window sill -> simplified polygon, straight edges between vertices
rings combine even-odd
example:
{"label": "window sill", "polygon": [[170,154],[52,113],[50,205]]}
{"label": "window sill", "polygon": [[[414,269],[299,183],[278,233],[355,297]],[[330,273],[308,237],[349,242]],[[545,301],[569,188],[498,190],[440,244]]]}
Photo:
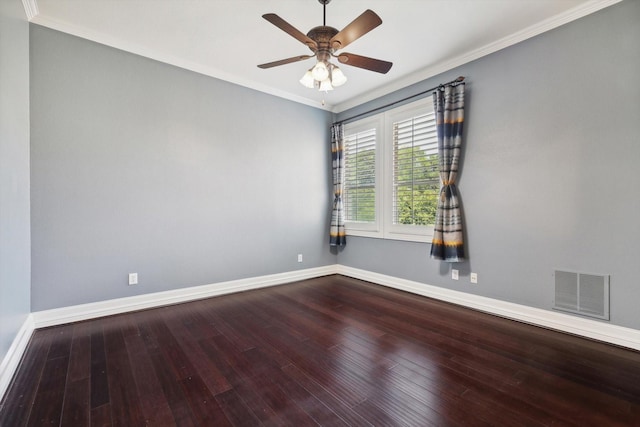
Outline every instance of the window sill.
{"label": "window sill", "polygon": [[414,234],[394,232],[390,232],[384,233],[380,231],[356,230],[351,230],[347,229],[346,232],[347,236],[363,237],[390,240],[407,241],[421,243],[431,243],[433,236],[433,230],[426,230],[424,234]]}

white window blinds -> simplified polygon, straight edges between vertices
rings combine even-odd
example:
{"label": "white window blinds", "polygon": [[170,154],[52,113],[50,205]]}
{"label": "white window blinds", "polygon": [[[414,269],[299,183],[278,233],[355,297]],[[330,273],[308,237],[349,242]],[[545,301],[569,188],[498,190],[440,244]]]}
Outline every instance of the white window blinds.
{"label": "white window blinds", "polygon": [[393,203],[392,212],[393,224],[412,225],[434,225],[435,217],[440,184],[439,180],[437,146],[437,138],[435,116],[432,112],[393,122]]}
{"label": "white window blinds", "polygon": [[345,211],[345,227],[347,234],[357,236],[423,242],[428,242],[432,238],[440,187],[438,167],[437,133],[432,99],[425,98],[345,125],[344,142],[345,186],[342,200]]}
{"label": "white window blinds", "polygon": [[345,151],[344,155],[345,165],[345,182],[343,199],[346,221],[372,223],[376,220],[376,140],[376,129],[369,129],[345,136]]}

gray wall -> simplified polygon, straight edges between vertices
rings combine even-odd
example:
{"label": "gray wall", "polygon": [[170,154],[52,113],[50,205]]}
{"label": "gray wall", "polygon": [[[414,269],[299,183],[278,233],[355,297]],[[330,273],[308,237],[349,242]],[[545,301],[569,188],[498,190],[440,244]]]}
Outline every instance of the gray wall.
{"label": "gray wall", "polygon": [[3,359],[30,311],[30,272],[29,163],[29,30],[24,10],[19,0],[1,0],[0,5],[0,363]]}
{"label": "gray wall", "polygon": [[[38,26],[31,25],[32,260],[32,311],[36,311],[140,294],[334,264],[337,256],[328,250],[330,184],[329,113],[264,94]],[[127,273],[138,272],[140,284],[127,286]],[[304,263],[297,263],[297,253],[304,254]]]}
{"label": "gray wall", "polygon": [[[640,224],[637,218],[640,211],[640,106],[640,1],[626,1],[376,101],[341,114],[341,118],[431,87],[461,75],[467,77],[466,140],[459,186],[466,222],[469,261],[451,265],[428,259],[429,245],[349,237],[347,247],[337,256],[340,264],[544,309],[551,308],[553,299],[553,271],[557,268],[611,275],[611,323],[640,329],[640,260]],[[458,268],[463,276],[457,282],[450,279],[450,268]],[[478,272],[479,283],[471,286],[468,274]]]}

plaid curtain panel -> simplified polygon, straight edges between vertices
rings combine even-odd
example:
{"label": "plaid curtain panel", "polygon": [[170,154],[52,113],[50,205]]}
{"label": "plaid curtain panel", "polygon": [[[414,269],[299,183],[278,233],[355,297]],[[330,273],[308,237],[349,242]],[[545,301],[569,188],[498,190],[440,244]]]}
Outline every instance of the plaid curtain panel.
{"label": "plaid curtain panel", "polygon": [[344,161],[344,145],[343,124],[334,124],[331,128],[332,170],[333,168],[333,190],[334,196],[331,219],[330,230],[330,246],[342,246],[346,245],[346,238],[344,214],[342,194],[343,194],[345,174]]}
{"label": "plaid curtain panel", "polygon": [[464,117],[464,93],[465,85],[463,83],[453,86],[440,87],[433,95],[437,128],[439,168],[441,183],[440,195],[437,207],[434,232],[430,254],[431,258],[451,262],[456,262],[464,260],[463,226],[458,194],[455,183],[459,165]]}

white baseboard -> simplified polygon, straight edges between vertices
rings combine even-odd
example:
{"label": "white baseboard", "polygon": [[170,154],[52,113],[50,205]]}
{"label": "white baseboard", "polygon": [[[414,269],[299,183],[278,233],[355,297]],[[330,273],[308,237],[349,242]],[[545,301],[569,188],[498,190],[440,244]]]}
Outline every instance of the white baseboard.
{"label": "white baseboard", "polygon": [[36,312],[32,313],[36,329],[39,328],[69,323],[128,312],[191,301],[227,294],[283,284],[318,277],[335,274],[337,269],[336,265],[320,267],[236,280],[141,295],[78,305]]}
{"label": "white baseboard", "polygon": [[466,293],[367,271],[345,266],[338,265],[337,274],[351,277],[408,292],[452,303],[484,312],[538,326],[572,334],[632,349],[640,351],[640,331],[599,321],[573,316],[558,312],[535,308]]}
{"label": "white baseboard", "polygon": [[186,288],[54,309],[31,313],[25,321],[0,366],[0,399],[4,395],[17,368],[34,329],[85,320],[139,310],[180,303],[227,294],[289,283],[334,274],[338,274],[363,280],[404,291],[448,302],[503,317],[640,351],[640,331],[593,320],[470,294],[399,278],[340,265],[331,265],[320,267]]}
{"label": "white baseboard", "polygon": [[0,401],[1,401],[10,384],[11,381],[17,369],[35,328],[32,315],[28,315],[26,319],[17,334],[4,358],[0,364]]}
{"label": "white baseboard", "polygon": [[336,264],[320,267],[230,281],[135,296],[35,312],[29,315],[14,340],[7,354],[0,365],[0,401],[5,394],[16,371],[30,339],[35,329],[86,320],[133,311],[180,303],[222,295],[289,283],[329,275],[336,274],[337,270]]}
{"label": "white baseboard", "polygon": [[37,312],[32,313],[32,329],[57,325],[133,311],[196,300],[205,298],[277,285],[334,274],[339,274],[364,280],[381,285],[448,302],[503,317],[600,341],[640,351],[640,331],[599,321],[480,296],[354,268],[340,265],[331,265],[321,267],[224,282],[98,302]]}

